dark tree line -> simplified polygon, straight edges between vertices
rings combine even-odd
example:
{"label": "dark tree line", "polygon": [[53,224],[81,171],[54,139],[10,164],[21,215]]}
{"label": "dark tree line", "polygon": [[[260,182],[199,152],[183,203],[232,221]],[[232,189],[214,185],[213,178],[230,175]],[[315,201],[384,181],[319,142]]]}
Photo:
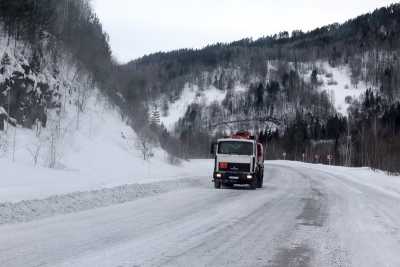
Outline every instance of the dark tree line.
{"label": "dark tree line", "polygon": [[[44,64],[51,64],[54,79],[60,74],[59,60],[65,53],[72,55],[78,64],[78,71],[88,71],[91,75],[92,81],[117,103],[118,98],[113,86],[112,77],[115,70],[115,65],[112,61],[110,48],[108,42],[108,36],[103,32],[101,24],[87,0],[1,0],[0,5],[0,27],[8,41],[8,46],[15,46],[17,42],[23,43],[31,52],[28,65],[20,63],[25,72],[15,71],[0,85],[0,105],[4,106],[19,123],[27,127],[31,127],[37,118],[45,124],[46,119],[44,114],[46,107],[54,108],[53,100],[57,98],[58,88],[50,88],[48,84],[36,84],[42,94],[35,93],[32,89],[34,82],[28,75],[39,75],[44,68]],[[9,64],[10,55],[6,54],[0,55],[2,59],[1,66],[2,75]],[[44,61],[44,55],[51,55],[51,62]]]}
{"label": "dark tree line", "polygon": [[[244,39],[230,43],[220,43],[200,49],[183,49],[165,53],[158,53],[146,56],[124,65],[113,63],[107,35],[87,0],[1,0],[0,5],[0,25],[14,40],[25,40],[35,50],[25,72],[39,73],[42,66],[40,59],[45,48],[53,52],[55,62],[60,51],[67,50],[74,55],[81,65],[92,73],[93,79],[132,122],[132,126],[139,132],[143,129],[151,129],[156,135],[165,150],[182,157],[206,157],[211,140],[226,135],[226,128],[209,129],[214,120],[244,119],[259,116],[274,116],[282,120],[283,126],[265,128],[265,124],[254,122],[244,123],[235,127],[260,131],[262,139],[267,141],[270,158],[281,158],[284,151],[289,159],[294,159],[324,162],[327,154],[333,155],[334,163],[361,166],[365,165],[399,172],[398,154],[400,150],[399,138],[400,90],[400,4],[395,4],[358,17],[341,24],[332,24],[307,32],[297,31],[280,33],[255,40]],[[350,67],[352,84],[356,87],[362,81],[379,90],[369,91],[361,100],[349,99],[352,103],[348,120],[336,114],[327,94],[319,91],[318,70],[314,68],[308,81],[304,79],[298,66],[303,62],[327,61],[331,66],[346,65]],[[186,83],[196,84],[202,89],[212,86],[228,94],[221,104],[214,103],[208,106],[194,104],[189,107],[175,131],[169,132],[162,126],[150,125],[148,113],[150,103],[155,100],[163,99],[163,110],[168,111],[168,103],[178,100]],[[248,85],[248,90],[240,95],[231,92],[237,82]],[[20,82],[29,85],[30,81],[24,79],[24,73],[14,73],[13,87]],[[40,116],[27,107],[21,116],[32,122],[35,118]],[[25,103],[43,101],[32,95],[19,95]],[[271,70],[266,62],[277,62],[277,68],[271,77]],[[2,67],[7,66],[7,55],[2,55]],[[9,109],[16,114],[20,108],[16,105]],[[11,84],[0,85],[0,90],[5,91]],[[49,89],[44,83],[42,91],[50,95]],[[0,99],[3,105],[7,99]],[[32,118],[25,116],[32,113]]]}
{"label": "dark tree line", "polygon": [[[187,146],[199,144],[194,155],[205,155],[209,146],[205,144],[209,138],[197,137],[207,135],[211,138],[224,135],[224,129],[206,129],[212,119],[248,118],[257,114],[269,114],[284,118],[284,129],[262,129],[263,136],[267,136],[272,151],[271,158],[281,158],[284,151],[293,159],[304,159],[310,161],[326,162],[326,155],[332,155],[334,163],[358,166],[365,165],[394,171],[396,148],[397,141],[396,102],[400,96],[400,4],[395,4],[388,7],[379,9],[341,24],[328,25],[308,32],[296,31],[291,33],[283,32],[255,40],[245,39],[226,44],[220,43],[199,50],[185,49],[164,53],[156,53],[133,61],[121,68],[120,77],[122,94],[135,104],[138,98],[150,102],[155,99],[164,98],[172,102],[178,99],[186,82],[206,87],[210,85],[227,92],[227,96],[221,105],[212,105],[207,107],[192,105],[179,123],[174,136]],[[365,82],[378,89],[378,95],[385,100],[385,108],[380,109],[380,115],[365,117],[364,100],[348,99],[352,104],[348,120],[334,112],[326,94],[316,93],[319,85],[317,68],[312,73],[309,82],[302,80],[296,65],[305,62],[315,62],[319,60],[327,61],[333,67],[346,64],[350,68],[352,86],[357,87],[360,82]],[[241,99],[231,93],[232,85],[238,81],[249,86],[248,92]],[[280,66],[275,77],[266,82],[264,78],[269,71],[266,61],[278,61]],[[236,128],[257,129],[263,126],[247,123]],[[379,147],[386,147],[385,151],[391,152],[381,156],[377,151]],[[242,75],[234,78],[232,69],[240,69]],[[221,70],[211,77],[204,77],[204,73],[211,73]],[[258,79],[260,83],[253,83],[254,77]],[[290,63],[295,68],[287,68]]]}
{"label": "dark tree line", "polygon": [[[186,146],[190,147],[196,157],[208,157],[209,142],[217,137],[228,135],[233,131],[240,130],[263,131],[269,117],[281,121],[281,125],[273,125],[280,129],[294,122],[293,127],[286,128],[285,134],[288,138],[288,142],[295,140],[294,145],[290,144],[284,147],[296,147],[296,151],[289,151],[299,155],[303,148],[302,141],[314,138],[313,133],[320,138],[327,138],[327,132],[323,129],[317,131],[320,121],[329,121],[328,125],[331,125],[329,118],[335,115],[334,109],[326,94],[314,88],[312,84],[304,79],[296,68],[285,65],[278,69],[271,71],[270,80],[266,82],[251,83],[247,91],[240,93],[236,93],[227,88],[226,96],[222,103],[214,103],[209,106],[198,103],[192,104],[178,123],[174,132]],[[309,132],[309,128],[312,124],[314,132]],[[307,117],[307,123],[299,119]],[[235,122],[233,124],[223,122]],[[278,144],[283,145],[284,141]]]}
{"label": "dark tree line", "polygon": [[0,20],[8,36],[12,36],[17,40],[24,40],[29,42],[40,55],[43,48],[43,41],[46,40],[50,43],[47,49],[51,49],[55,53],[66,48],[76,57],[83,66],[93,73],[94,80],[99,83],[108,83],[112,72],[113,66],[107,34],[103,31],[101,23],[87,0],[2,0],[0,3]]}
{"label": "dark tree line", "polygon": [[395,173],[400,173],[400,102],[392,100],[381,93],[368,90],[360,100],[356,100],[350,105],[348,118],[338,115],[333,115],[324,120],[312,114],[297,114],[295,119],[288,124],[282,132],[274,131],[268,128],[261,132],[267,144],[267,158],[272,159],[283,158],[283,153],[287,153],[287,159],[313,162],[328,163],[327,155],[331,155],[333,164],[358,167],[367,166]]}
{"label": "dark tree line", "polygon": [[[400,44],[400,4],[395,4],[348,21],[343,24],[334,24],[322,27],[308,32],[296,31],[290,34],[286,32],[260,38],[256,40],[245,39],[229,43],[220,43],[208,46],[203,49],[183,49],[170,52],[162,52],[146,56],[133,61],[122,67],[121,80],[124,80],[123,92],[127,95],[130,90],[146,91],[147,97],[155,98],[163,94],[167,95],[172,99],[180,93],[185,82],[199,80],[203,71],[210,71],[220,68],[239,67],[248,77],[254,74],[262,76],[266,73],[265,60],[279,60],[285,62],[307,62],[319,60],[328,60],[332,66],[340,64],[350,64],[355,80],[374,79],[376,84],[382,84],[385,90],[394,91],[393,86],[398,83],[397,75],[398,71],[397,61]],[[367,62],[370,72],[368,77],[360,77],[361,57],[367,56],[371,59]],[[381,54],[388,53],[394,57],[384,59]]]}
{"label": "dark tree line", "polygon": [[354,102],[351,109],[350,118],[352,142],[354,151],[352,161],[357,166],[370,166],[374,168],[387,170],[399,173],[400,169],[400,102],[392,100],[385,95],[368,90],[362,100]]}

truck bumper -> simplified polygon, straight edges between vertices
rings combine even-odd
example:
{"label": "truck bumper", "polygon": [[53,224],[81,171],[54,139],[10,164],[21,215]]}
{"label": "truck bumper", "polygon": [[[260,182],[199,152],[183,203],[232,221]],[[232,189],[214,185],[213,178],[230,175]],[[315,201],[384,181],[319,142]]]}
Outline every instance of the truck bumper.
{"label": "truck bumper", "polygon": [[218,173],[214,173],[214,181],[220,182],[224,184],[252,184],[257,178],[255,173],[242,173],[222,172],[216,172]]}

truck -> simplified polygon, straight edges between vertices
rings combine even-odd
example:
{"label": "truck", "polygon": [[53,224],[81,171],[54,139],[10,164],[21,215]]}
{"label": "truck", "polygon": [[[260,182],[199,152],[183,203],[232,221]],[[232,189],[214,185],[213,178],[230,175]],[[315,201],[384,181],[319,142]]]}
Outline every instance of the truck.
{"label": "truck", "polygon": [[257,139],[248,132],[239,132],[228,137],[220,139],[211,145],[211,153],[214,157],[214,166],[213,181],[215,189],[219,189],[223,186],[245,185],[249,185],[251,189],[262,188],[263,186],[264,172],[264,146],[255,140]]}

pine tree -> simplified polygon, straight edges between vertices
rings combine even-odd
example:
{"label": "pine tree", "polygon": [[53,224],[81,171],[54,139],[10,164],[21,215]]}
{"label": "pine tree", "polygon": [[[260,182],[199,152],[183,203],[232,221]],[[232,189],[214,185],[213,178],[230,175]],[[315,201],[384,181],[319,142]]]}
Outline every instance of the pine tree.
{"label": "pine tree", "polygon": [[11,63],[11,60],[8,54],[9,53],[4,53],[0,63],[1,64],[0,69],[0,74],[5,74],[7,70],[7,65],[8,67]]}
{"label": "pine tree", "polygon": [[161,122],[160,117],[160,110],[159,112],[158,107],[156,104],[151,112],[150,121],[150,123],[153,125],[158,125],[156,126],[160,125]]}

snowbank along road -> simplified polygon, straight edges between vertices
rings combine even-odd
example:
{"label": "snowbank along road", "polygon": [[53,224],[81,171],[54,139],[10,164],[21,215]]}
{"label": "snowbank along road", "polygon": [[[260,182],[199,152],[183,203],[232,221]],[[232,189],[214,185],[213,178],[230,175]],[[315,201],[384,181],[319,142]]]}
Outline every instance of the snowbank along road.
{"label": "snowbank along road", "polygon": [[399,179],[363,169],[356,170],[285,162],[267,162],[265,169],[265,188],[254,191],[241,188],[214,190],[208,176],[189,186],[114,205],[29,222],[0,225],[0,266],[166,266],[380,266],[400,266],[400,193]]}

